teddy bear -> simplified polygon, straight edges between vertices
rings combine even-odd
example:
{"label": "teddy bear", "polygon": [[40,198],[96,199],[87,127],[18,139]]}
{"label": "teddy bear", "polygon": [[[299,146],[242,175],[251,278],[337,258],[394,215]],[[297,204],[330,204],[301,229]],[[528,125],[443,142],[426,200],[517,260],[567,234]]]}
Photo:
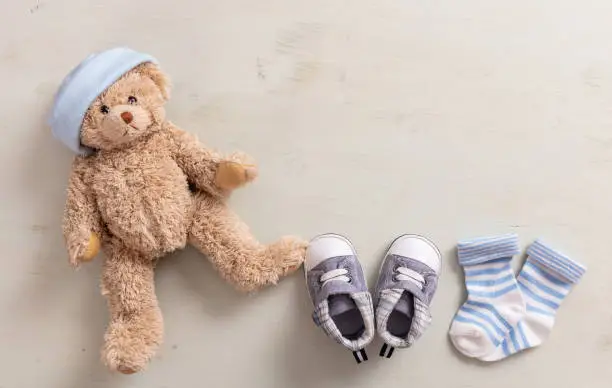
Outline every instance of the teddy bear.
{"label": "teddy bear", "polygon": [[143,370],[162,341],[163,321],[154,289],[154,269],[158,259],[190,244],[205,255],[224,279],[240,290],[250,292],[275,283],[282,277],[296,270],[303,262],[307,243],[298,237],[286,236],[269,245],[263,245],[255,239],[245,224],[230,209],[227,199],[232,191],[255,179],[258,170],[246,155],[237,153],[224,157],[200,143],[197,138],[181,129],[166,119],[164,106],[169,98],[170,83],[154,57],[128,48],[118,47],[90,55],[68,74],[57,92],[50,118],[52,133],[76,154],[69,179],[63,225],[63,232],[70,262],[74,267],[93,259],[101,248],[105,255],[100,287],[108,303],[110,318],[102,351],[102,360],[110,369],[129,374]]}

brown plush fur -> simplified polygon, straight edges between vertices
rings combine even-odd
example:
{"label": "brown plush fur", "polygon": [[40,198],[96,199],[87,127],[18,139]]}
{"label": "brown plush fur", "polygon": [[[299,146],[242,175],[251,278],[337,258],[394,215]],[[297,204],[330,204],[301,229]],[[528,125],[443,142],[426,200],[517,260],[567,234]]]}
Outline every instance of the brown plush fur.
{"label": "brown plush fur", "polygon": [[165,120],[164,102],[168,99],[168,82],[162,72],[153,64],[144,64],[130,71],[103,93],[91,106],[84,120],[81,133],[81,143],[97,150],[92,156],[75,158],[69,184],[64,223],[64,233],[71,264],[76,266],[91,258],[96,236],[100,237],[106,256],[102,279],[102,290],[108,301],[111,319],[106,335],[102,354],[104,362],[112,369],[127,373],[134,373],[144,368],[162,341],[163,323],[154,289],[154,267],[157,259],[190,243],[208,256],[223,278],[241,290],[250,291],[275,283],[283,276],[297,269],[303,261],[306,243],[298,238],[286,237],[271,245],[262,245],[252,236],[247,227],[227,206],[226,199],[232,190],[256,178],[256,168],[240,153],[225,159],[203,146],[192,136]]}

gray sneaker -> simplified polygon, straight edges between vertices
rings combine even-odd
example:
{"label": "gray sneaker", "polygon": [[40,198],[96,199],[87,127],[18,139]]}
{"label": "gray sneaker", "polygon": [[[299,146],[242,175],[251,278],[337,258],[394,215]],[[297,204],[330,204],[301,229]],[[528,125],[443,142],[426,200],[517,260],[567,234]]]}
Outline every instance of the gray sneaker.
{"label": "gray sneaker", "polygon": [[382,357],[390,358],[395,348],[402,348],[411,346],[423,333],[429,325],[431,321],[429,306],[437,287],[438,279],[441,267],[441,254],[433,242],[421,236],[415,235],[402,235],[393,241],[388,250],[380,270],[379,277],[374,295],[376,308],[376,320],[377,330],[384,343],[379,354]]}
{"label": "gray sneaker", "polygon": [[353,352],[355,358],[358,364],[368,359],[364,347],[368,345],[374,337],[375,329],[372,298],[368,290],[361,266],[358,260],[356,252],[349,240],[344,237],[333,234],[324,234],[312,239],[307,250],[304,266],[309,295],[314,305],[313,320],[327,335]]}

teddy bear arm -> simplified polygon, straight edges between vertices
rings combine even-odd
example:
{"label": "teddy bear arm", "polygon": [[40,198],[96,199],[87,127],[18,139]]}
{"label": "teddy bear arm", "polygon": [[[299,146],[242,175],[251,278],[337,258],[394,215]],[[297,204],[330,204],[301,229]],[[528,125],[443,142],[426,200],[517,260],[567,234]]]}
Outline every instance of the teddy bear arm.
{"label": "teddy bear arm", "polygon": [[87,238],[93,233],[101,236],[101,222],[100,218],[92,191],[85,181],[85,174],[86,164],[78,157],[73,165],[73,169],[70,175],[63,220],[63,230],[66,241],[77,240]]}
{"label": "teddy bear arm", "polygon": [[175,161],[187,176],[190,182],[194,184],[198,189],[206,192],[214,196],[221,197],[226,195],[225,190],[216,185],[216,177],[220,163],[223,161],[223,158],[212,150],[208,149],[198,141],[196,137],[172,125],[169,129],[171,148]]}

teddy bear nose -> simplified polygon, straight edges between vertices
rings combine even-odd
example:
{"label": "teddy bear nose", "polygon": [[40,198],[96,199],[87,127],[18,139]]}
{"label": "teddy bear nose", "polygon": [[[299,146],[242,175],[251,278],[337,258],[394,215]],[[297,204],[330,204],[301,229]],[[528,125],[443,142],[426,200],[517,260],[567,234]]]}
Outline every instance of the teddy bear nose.
{"label": "teddy bear nose", "polygon": [[127,124],[131,123],[133,121],[133,117],[132,113],[125,111],[127,112],[122,112],[121,115],[120,115],[124,122]]}

